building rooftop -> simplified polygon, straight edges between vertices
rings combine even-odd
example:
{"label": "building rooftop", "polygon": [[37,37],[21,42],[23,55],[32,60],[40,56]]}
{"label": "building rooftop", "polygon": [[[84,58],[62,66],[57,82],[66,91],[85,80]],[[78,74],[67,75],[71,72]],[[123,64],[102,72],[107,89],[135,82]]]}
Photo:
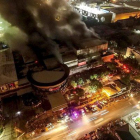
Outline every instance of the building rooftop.
{"label": "building rooftop", "polygon": [[36,55],[32,53],[28,53],[23,55],[22,55],[24,63],[28,64],[29,63],[35,62],[37,59]]}
{"label": "building rooftop", "polygon": [[32,87],[24,87],[26,88],[22,88],[17,91],[17,92],[18,95],[22,95],[26,93],[30,93],[34,91],[33,90]]}
{"label": "building rooftop", "polygon": [[67,107],[67,103],[63,96],[60,92],[56,93],[55,93],[47,95],[48,98],[51,105],[53,111],[57,111],[63,108]]}
{"label": "building rooftop", "polygon": [[134,47],[127,47],[133,49],[134,52],[139,54],[140,56],[140,47],[138,46]]}
{"label": "building rooftop", "polygon": [[101,57],[105,57],[110,55],[114,55],[114,53],[112,52],[108,52],[110,51],[106,52],[106,53],[101,55]]}
{"label": "building rooftop", "polygon": [[138,12],[139,10],[127,7],[115,7],[111,8],[108,8],[107,10],[114,13],[118,14],[129,13],[134,12]]}
{"label": "building rooftop", "polygon": [[55,57],[51,57],[43,60],[48,70],[49,69],[53,69],[59,66],[59,64]]}
{"label": "building rooftop", "polygon": [[77,49],[83,49],[95,47],[103,44],[106,44],[108,42],[105,40],[95,39],[91,38],[93,39],[85,39],[78,41],[80,42],[76,44],[75,47]]}
{"label": "building rooftop", "polygon": [[118,129],[116,131],[119,136],[122,140],[127,140],[125,139],[130,140],[136,140],[134,138],[129,131],[129,127],[127,123],[126,125],[125,125]]}
{"label": "building rooftop", "polygon": [[17,76],[14,62],[13,55],[10,48],[2,50],[0,52],[0,85],[5,85],[3,84],[11,83],[17,81]]}
{"label": "building rooftop", "polygon": [[18,85],[21,86],[22,85],[29,84],[29,82],[27,78],[28,77],[23,78],[18,80]]}
{"label": "building rooftop", "polygon": [[128,2],[125,2],[125,4],[129,6],[133,6],[139,8],[140,8],[140,1],[132,1]]}
{"label": "building rooftop", "polygon": [[97,14],[99,14],[110,13],[106,10],[93,7],[91,7],[84,5],[83,6],[82,4],[75,7],[76,8],[86,11],[90,13]]}
{"label": "building rooftop", "polygon": [[115,95],[118,91],[114,88],[113,88],[109,85],[108,85],[104,87],[102,91],[109,97]]}
{"label": "building rooftop", "polygon": [[140,124],[140,111],[138,110],[136,111],[135,111],[123,117],[122,119],[126,121],[135,131],[135,133],[136,131],[139,136],[140,139],[140,130],[138,127],[137,129],[137,124]]}
{"label": "building rooftop", "polygon": [[71,62],[69,61],[77,60],[77,55],[76,57],[75,53],[69,53],[62,55],[63,62],[66,63]]}
{"label": "building rooftop", "polygon": [[118,85],[117,86],[121,89],[125,88],[127,86],[119,80],[115,80],[114,83]]}
{"label": "building rooftop", "polygon": [[64,71],[49,71],[43,70],[45,71],[42,71],[34,73],[33,74],[32,76],[35,81],[42,83],[51,83],[57,81],[63,77],[65,73]]}
{"label": "building rooftop", "polygon": [[44,87],[56,86],[57,85],[63,82],[68,78],[70,70],[69,69],[67,66],[68,65],[62,64],[60,64],[59,67],[59,69],[54,70],[50,71],[46,70],[40,71],[28,71],[27,73],[27,77],[29,81],[33,84],[37,86]]}

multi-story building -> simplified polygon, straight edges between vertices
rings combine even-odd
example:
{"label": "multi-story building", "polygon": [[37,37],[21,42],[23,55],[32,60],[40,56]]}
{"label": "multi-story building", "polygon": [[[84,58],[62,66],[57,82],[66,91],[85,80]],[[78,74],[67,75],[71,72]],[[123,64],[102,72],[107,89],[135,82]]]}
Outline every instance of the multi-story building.
{"label": "multi-story building", "polygon": [[132,135],[135,140],[139,140],[140,138],[140,111],[139,110],[135,111],[121,118],[128,124],[128,132]]}
{"label": "multi-story building", "polygon": [[14,90],[18,88],[18,80],[16,72],[15,65],[13,57],[13,55],[10,48],[6,47],[8,46],[2,43],[0,45],[1,49],[0,50],[0,93],[3,97],[5,95],[4,93],[8,91],[10,91]]}
{"label": "multi-story building", "polygon": [[85,39],[81,40],[76,44],[73,46],[74,51],[77,56],[80,55],[86,55],[91,54],[95,55],[93,54],[97,52],[102,52],[107,50],[108,48],[108,42],[105,40],[95,39],[91,38],[93,39],[89,38],[91,39]]}
{"label": "multi-story building", "polygon": [[99,6],[98,6],[94,3],[86,4],[85,2],[84,5],[81,1],[81,3],[77,3],[75,7],[74,5],[74,10],[75,10],[79,13],[84,17],[88,19],[89,18],[95,19],[96,21],[106,23],[117,22],[115,21],[127,19],[130,17],[134,17],[140,15],[140,7],[139,9],[140,5],[139,2],[134,4],[132,2],[128,3],[126,1],[127,4],[124,3],[123,5],[119,4],[111,4],[113,3],[106,4],[102,4]]}

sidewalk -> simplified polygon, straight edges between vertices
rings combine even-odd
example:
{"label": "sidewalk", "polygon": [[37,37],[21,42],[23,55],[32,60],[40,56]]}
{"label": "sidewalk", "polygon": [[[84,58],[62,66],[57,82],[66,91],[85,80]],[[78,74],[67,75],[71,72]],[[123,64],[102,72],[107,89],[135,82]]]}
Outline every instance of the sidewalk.
{"label": "sidewalk", "polygon": [[0,139],[3,137],[5,130],[4,128],[3,131],[0,136]]}

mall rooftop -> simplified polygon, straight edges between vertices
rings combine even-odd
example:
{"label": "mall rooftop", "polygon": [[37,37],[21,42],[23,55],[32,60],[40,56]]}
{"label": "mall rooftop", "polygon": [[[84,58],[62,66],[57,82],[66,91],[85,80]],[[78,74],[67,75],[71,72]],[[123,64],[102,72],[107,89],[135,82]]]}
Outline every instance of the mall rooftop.
{"label": "mall rooftop", "polygon": [[105,40],[103,40],[92,38],[94,39],[84,39],[79,41],[74,47],[77,49],[82,49],[91,48],[102,45],[103,44],[105,44],[109,43]]}

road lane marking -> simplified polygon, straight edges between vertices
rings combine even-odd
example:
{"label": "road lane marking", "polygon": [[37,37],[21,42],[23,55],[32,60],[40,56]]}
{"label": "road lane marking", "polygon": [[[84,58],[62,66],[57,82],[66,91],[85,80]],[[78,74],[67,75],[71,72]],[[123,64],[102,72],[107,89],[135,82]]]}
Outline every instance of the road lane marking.
{"label": "road lane marking", "polygon": [[93,122],[96,124],[97,124],[104,120],[105,119],[101,118],[99,119]]}
{"label": "road lane marking", "polygon": [[74,131],[69,134],[67,135],[69,136],[73,135],[77,132],[75,131]]}
{"label": "road lane marking", "polygon": [[104,115],[108,113],[110,111],[107,111],[103,113],[100,115]]}
{"label": "road lane marking", "polygon": [[96,117],[92,117],[94,118],[90,118],[89,121],[90,122],[97,119]]}

